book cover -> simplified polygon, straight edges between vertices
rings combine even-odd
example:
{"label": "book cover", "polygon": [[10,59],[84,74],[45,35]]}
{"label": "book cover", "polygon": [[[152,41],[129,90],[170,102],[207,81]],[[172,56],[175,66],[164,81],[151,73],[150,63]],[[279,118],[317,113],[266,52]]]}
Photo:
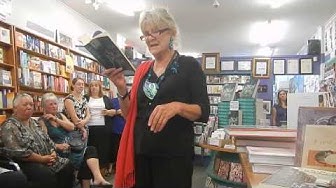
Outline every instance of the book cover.
{"label": "book cover", "polygon": [[4,63],[4,52],[3,48],[0,48],[0,63]]}
{"label": "book cover", "polygon": [[226,83],[221,87],[223,87],[221,93],[221,101],[230,101],[234,100],[235,94],[236,89],[238,84],[236,83]]}
{"label": "book cover", "polygon": [[258,188],[267,187],[267,188],[278,187],[280,188],[285,187],[302,187],[306,188],[311,187],[315,188],[316,187],[336,187],[336,173],[327,171],[313,169],[296,167],[283,167],[277,171],[267,178],[261,182]]}
{"label": "book cover", "polygon": [[242,165],[239,163],[231,162],[229,176],[229,181],[238,182],[243,182],[243,172]]}
{"label": "book cover", "polygon": [[229,121],[229,126],[235,126],[242,125],[242,111],[240,110],[236,111],[230,111],[230,113],[228,117]]}
{"label": "book cover", "polygon": [[336,132],[336,126],[320,125],[305,125],[305,132],[303,148],[302,155],[302,161],[301,166],[304,167],[312,168],[331,171],[336,171],[336,142],[335,138]]}
{"label": "book cover", "polygon": [[251,80],[250,83],[246,83],[243,87],[243,88],[240,94],[240,98],[255,98],[256,96],[257,91],[260,80],[258,79],[256,80]]}
{"label": "book cover", "polygon": [[98,35],[92,39],[87,43],[86,44],[83,40],[84,46],[98,61],[101,65],[107,69],[110,68],[120,68],[120,67],[124,70],[136,71],[135,70],[135,69],[131,62],[128,59],[124,54],[116,45],[111,39],[110,37],[103,33],[99,34],[101,35]]}
{"label": "book cover", "polygon": [[10,30],[5,28],[0,27],[0,41],[2,41],[2,42],[10,44]]}
{"label": "book cover", "polygon": [[217,174],[220,178],[227,180],[229,178],[229,174],[230,170],[231,162],[220,159],[218,160],[220,160],[219,164],[219,168]]}
{"label": "book cover", "polygon": [[336,126],[336,108],[313,107],[299,107],[298,114],[297,132],[296,149],[295,166],[297,166],[306,165],[302,163],[303,155],[302,157],[305,138],[306,125],[314,125],[319,126],[323,125]]}

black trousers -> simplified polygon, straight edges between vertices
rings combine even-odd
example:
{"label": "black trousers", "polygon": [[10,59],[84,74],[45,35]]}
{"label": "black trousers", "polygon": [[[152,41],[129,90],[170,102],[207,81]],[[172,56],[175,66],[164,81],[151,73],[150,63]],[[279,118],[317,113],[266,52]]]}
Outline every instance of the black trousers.
{"label": "black trousers", "polygon": [[109,151],[111,151],[110,154],[110,161],[111,163],[115,163],[117,158],[117,155],[120,143],[121,138],[121,134],[112,133],[111,140],[110,142],[112,143],[111,146],[112,144],[112,149]]}
{"label": "black trousers", "polygon": [[52,188],[72,188],[73,183],[74,179],[74,170],[73,166],[69,163],[65,166],[58,172],[56,173],[51,170],[46,166],[42,164],[29,162],[24,162],[19,164],[23,172],[26,176],[31,186],[31,188],[47,188],[45,187]]}
{"label": "black trousers", "polygon": [[96,148],[92,146],[88,146],[86,149],[84,154],[84,158],[79,169],[78,174],[78,179],[81,180],[85,180],[92,179],[93,177],[93,175],[89,167],[88,166],[86,161],[91,158],[97,158],[98,160],[98,154]]}
{"label": "black trousers", "polygon": [[96,148],[98,156],[100,166],[103,167],[107,166],[110,161],[110,151],[112,147],[110,140],[112,135],[110,133],[107,126],[103,125],[105,126],[89,126],[89,133],[88,142],[88,146],[93,146]]}
{"label": "black trousers", "polygon": [[192,188],[193,161],[192,156],[188,157],[150,157],[142,155],[135,155],[135,173],[136,183],[135,188]]}
{"label": "black trousers", "polygon": [[0,185],[4,186],[7,188],[27,188],[28,186],[27,178],[26,177],[22,172],[18,171],[12,171],[8,172],[0,174]]}

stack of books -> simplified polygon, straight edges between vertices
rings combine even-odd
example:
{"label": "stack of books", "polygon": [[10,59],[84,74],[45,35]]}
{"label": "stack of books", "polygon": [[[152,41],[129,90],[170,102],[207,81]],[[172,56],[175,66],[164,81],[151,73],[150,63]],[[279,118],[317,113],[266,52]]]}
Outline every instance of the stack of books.
{"label": "stack of books", "polygon": [[238,152],[247,152],[249,159],[250,164],[251,162],[253,173],[271,173],[285,165],[286,166],[290,166],[294,165],[295,156],[295,152],[296,130],[290,130],[270,128],[266,129],[254,128],[231,128],[226,130],[227,134],[234,138],[236,147]]}

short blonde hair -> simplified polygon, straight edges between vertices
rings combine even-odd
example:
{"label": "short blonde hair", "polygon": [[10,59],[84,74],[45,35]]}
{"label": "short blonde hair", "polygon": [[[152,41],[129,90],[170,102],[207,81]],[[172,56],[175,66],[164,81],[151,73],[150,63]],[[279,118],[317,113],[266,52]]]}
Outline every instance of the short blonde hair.
{"label": "short blonde hair", "polygon": [[164,8],[154,8],[152,9],[143,11],[140,15],[139,21],[139,25],[140,27],[142,32],[144,33],[145,27],[149,25],[152,26],[157,29],[169,28],[173,33],[173,35],[174,47],[179,45],[178,44],[179,38],[178,40],[179,31],[178,27],[172,15]]}
{"label": "short blonde hair", "polygon": [[58,99],[54,93],[45,93],[42,97],[42,101],[41,101],[43,109],[45,106],[45,104],[47,100],[52,100],[57,102],[58,100]]}
{"label": "short blonde hair", "polygon": [[98,84],[99,88],[99,92],[98,95],[99,97],[103,97],[103,94],[102,85],[101,81],[97,80],[94,80],[90,82],[88,91],[88,95],[91,96],[92,96],[91,89],[91,88],[94,84]]}

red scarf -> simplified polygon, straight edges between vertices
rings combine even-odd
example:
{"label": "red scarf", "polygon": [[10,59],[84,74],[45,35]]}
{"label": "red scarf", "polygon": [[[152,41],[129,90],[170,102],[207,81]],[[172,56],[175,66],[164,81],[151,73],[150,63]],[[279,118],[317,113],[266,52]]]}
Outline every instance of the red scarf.
{"label": "red scarf", "polygon": [[148,71],[151,65],[151,61],[146,61],[139,66],[136,71],[134,76],[134,80],[132,85],[132,89],[130,97],[130,104],[125,126],[122,135],[118,152],[116,165],[115,186],[117,188],[132,188],[135,184],[135,175],[134,142],[134,129],[137,113],[137,96],[139,84],[143,77]]}

